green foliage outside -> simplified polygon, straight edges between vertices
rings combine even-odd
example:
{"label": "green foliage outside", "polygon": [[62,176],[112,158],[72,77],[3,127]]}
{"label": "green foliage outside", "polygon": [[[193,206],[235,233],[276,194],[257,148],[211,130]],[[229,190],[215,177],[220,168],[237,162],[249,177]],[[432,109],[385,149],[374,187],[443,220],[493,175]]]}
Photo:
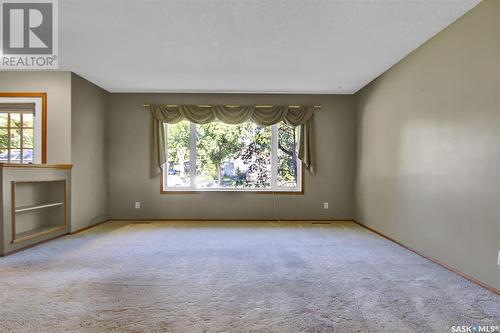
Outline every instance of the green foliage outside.
{"label": "green foliage outside", "polygon": [[[270,186],[271,178],[270,170],[271,166],[271,127],[262,127],[249,122],[236,125],[229,125],[218,122],[211,123],[197,126],[197,157],[196,180],[201,187],[207,186],[226,187],[244,187],[261,188]],[[167,133],[168,175],[180,176],[186,183],[189,176],[189,142],[190,124],[186,121],[173,125],[168,125]],[[297,169],[296,154],[296,129],[280,123],[278,134],[279,139],[278,170],[278,183],[283,186],[294,186]],[[232,172],[228,175],[225,170],[229,165]],[[216,185],[205,185],[213,182]]]}
{"label": "green foliage outside", "polygon": [[262,188],[269,187],[271,180],[270,170],[271,164],[271,128],[267,127],[257,126],[251,123],[245,123],[237,126],[242,126],[240,134],[243,139],[243,148],[238,156],[248,168],[246,173],[242,173],[240,169],[237,174],[237,177],[234,181],[234,186]]}
{"label": "green foliage outside", "polygon": [[[167,129],[167,153],[168,169],[174,169],[176,165],[181,165],[185,166],[185,162],[189,160],[189,139],[190,123],[186,121],[183,121],[174,125],[169,125]],[[189,175],[189,170],[184,167],[179,168],[181,178]]]}
{"label": "green foliage outside", "polygon": [[278,185],[283,186],[295,186],[297,177],[298,168],[297,161],[297,152],[298,132],[296,128],[283,123],[278,126]]}
{"label": "green foliage outside", "polygon": [[[22,129],[21,120],[21,115],[19,114],[11,113],[10,122],[10,147],[9,146],[8,113],[0,113],[0,151],[3,153],[7,151],[7,150],[1,148],[12,148],[14,149],[25,148],[23,149],[30,148],[29,149],[33,148],[33,115],[23,115],[24,126]],[[22,143],[21,140],[21,134],[22,136]]]}

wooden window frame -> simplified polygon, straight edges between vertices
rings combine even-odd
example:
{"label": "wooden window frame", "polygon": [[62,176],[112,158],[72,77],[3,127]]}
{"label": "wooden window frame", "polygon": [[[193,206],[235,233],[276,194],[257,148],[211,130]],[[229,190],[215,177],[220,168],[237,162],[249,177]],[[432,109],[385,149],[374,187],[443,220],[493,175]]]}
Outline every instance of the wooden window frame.
{"label": "wooden window frame", "polygon": [[43,92],[0,92],[0,97],[11,98],[41,98],[41,107],[42,111],[41,120],[41,163],[46,165],[47,161],[46,154],[47,148],[46,150],[47,144],[47,93]]}

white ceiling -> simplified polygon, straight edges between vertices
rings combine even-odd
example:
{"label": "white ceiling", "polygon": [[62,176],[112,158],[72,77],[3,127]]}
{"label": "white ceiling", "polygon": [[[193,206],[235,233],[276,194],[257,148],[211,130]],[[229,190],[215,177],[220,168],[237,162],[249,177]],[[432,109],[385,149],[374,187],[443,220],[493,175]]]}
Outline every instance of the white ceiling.
{"label": "white ceiling", "polygon": [[60,0],[60,67],[77,73],[111,92],[220,92],[299,93],[354,93],[481,1],[478,0],[228,0]]}

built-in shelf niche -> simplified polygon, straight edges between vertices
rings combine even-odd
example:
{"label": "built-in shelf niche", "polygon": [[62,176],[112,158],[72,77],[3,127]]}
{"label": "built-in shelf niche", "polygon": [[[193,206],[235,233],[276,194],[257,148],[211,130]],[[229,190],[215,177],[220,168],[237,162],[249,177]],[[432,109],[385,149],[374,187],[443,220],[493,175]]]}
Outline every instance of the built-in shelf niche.
{"label": "built-in shelf niche", "polygon": [[66,199],[66,180],[37,181],[12,181],[12,243],[16,243],[25,241],[52,233],[66,228],[67,224]]}

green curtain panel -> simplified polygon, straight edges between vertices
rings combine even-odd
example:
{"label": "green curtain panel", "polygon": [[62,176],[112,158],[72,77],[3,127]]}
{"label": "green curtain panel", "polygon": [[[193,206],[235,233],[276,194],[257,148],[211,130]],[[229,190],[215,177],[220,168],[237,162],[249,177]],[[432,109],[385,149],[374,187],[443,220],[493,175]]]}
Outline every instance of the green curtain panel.
{"label": "green curtain panel", "polygon": [[151,104],[150,106],[152,117],[152,123],[150,153],[151,178],[161,173],[161,167],[166,161],[164,123],[173,124],[186,120],[198,124],[204,124],[216,121],[220,121],[227,124],[239,124],[247,121],[251,121],[259,125],[268,126],[281,122],[285,123],[292,126],[300,126],[299,152],[298,156],[307,170],[312,171],[313,163],[312,159],[313,151],[310,132],[311,130],[311,121],[314,111],[314,106],[302,106],[298,107],[280,106],[261,107],[251,106],[234,106],[214,105],[210,106],[188,105],[179,105],[175,107],[170,107],[166,105]]}

